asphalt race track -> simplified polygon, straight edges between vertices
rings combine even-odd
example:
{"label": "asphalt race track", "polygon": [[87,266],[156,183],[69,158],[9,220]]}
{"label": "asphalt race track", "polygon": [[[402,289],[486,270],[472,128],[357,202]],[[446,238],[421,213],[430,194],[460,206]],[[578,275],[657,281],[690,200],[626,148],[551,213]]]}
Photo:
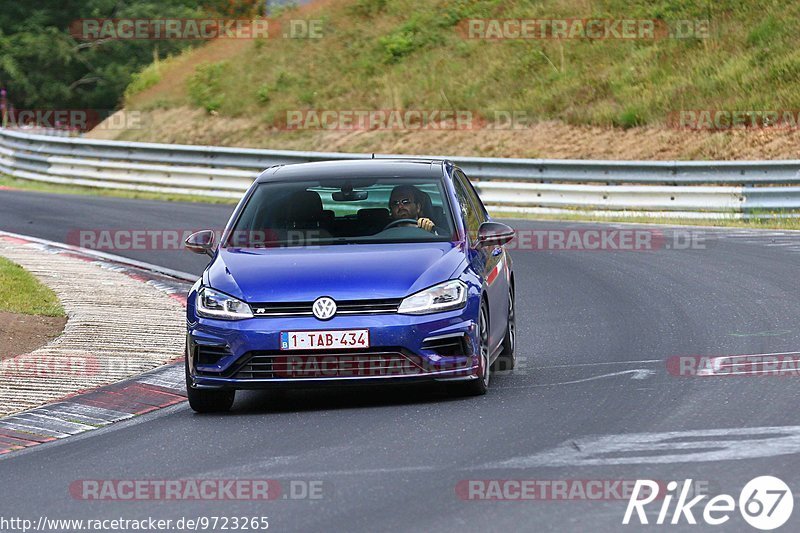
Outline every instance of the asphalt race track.
{"label": "asphalt race track", "polygon": [[[269,516],[270,530],[363,531],[627,531],[643,527],[621,525],[628,500],[613,497],[511,501],[469,500],[462,489],[472,480],[623,480],[696,481],[711,493],[738,496],[746,482],[760,475],[776,475],[800,494],[800,424],[797,376],[679,377],[666,370],[670,356],[768,354],[800,350],[798,276],[800,233],[741,230],[665,229],[665,243],[672,243],[674,231],[691,233],[697,245],[687,251],[664,247],[650,251],[517,251],[514,256],[517,285],[520,369],[511,375],[494,376],[489,394],[479,398],[452,398],[436,386],[278,393],[240,393],[231,415],[195,416],[185,404],[60,442],[45,445],[0,459],[3,514],[36,519],[45,511],[49,518],[153,518]],[[0,229],[64,242],[78,229],[178,229],[221,228],[233,207],[0,191]],[[77,480],[201,479],[278,479],[284,487],[321,486],[321,498],[282,498],[275,501],[84,501],[70,497],[69,485]],[[199,275],[205,265],[204,258],[181,251],[115,251],[116,254]],[[754,531],[735,510],[724,527],[690,526],[685,519],[665,530]],[[516,229],[586,229],[589,224],[511,221]],[[800,530],[800,508],[782,530]],[[657,519],[660,502],[647,507],[650,523]],[[701,524],[704,501],[695,507],[694,516]]]}

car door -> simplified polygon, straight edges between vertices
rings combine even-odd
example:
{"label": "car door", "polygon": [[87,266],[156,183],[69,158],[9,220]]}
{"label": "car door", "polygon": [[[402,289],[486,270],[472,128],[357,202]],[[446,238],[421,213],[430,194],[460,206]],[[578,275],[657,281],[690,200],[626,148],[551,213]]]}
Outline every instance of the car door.
{"label": "car door", "polygon": [[504,335],[508,316],[508,278],[505,272],[505,249],[501,246],[490,246],[476,249],[478,230],[481,224],[489,219],[488,214],[474,189],[464,173],[460,169],[456,169],[454,174],[456,191],[464,208],[464,219],[467,230],[470,247],[474,252],[474,270],[479,273],[484,281],[485,291],[488,298],[490,319],[489,343],[492,349],[499,345]]}

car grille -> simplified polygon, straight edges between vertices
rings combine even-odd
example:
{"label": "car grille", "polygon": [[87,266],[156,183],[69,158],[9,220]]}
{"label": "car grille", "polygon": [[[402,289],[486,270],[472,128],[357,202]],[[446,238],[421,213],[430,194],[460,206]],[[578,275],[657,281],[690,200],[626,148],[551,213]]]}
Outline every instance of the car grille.
{"label": "car grille", "polygon": [[405,355],[399,352],[360,352],[337,353],[257,352],[249,354],[244,363],[231,377],[238,379],[270,379],[275,378],[298,379],[357,377],[383,377],[421,374],[425,372],[418,357]]}
{"label": "car grille", "polygon": [[[359,314],[375,314],[396,313],[402,299],[376,299],[369,300],[336,301],[337,309],[336,315]],[[312,307],[314,302],[285,302],[283,303],[256,303],[251,305],[255,317],[271,317],[306,316],[313,316]]]}

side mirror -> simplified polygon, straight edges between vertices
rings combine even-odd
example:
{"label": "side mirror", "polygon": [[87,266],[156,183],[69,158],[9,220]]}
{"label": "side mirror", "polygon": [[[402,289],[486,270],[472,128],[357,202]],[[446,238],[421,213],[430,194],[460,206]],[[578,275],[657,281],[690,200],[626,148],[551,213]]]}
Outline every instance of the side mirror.
{"label": "side mirror", "polygon": [[192,252],[199,254],[206,254],[213,257],[214,253],[215,233],[211,230],[204,230],[192,234],[185,240],[185,247]]}
{"label": "side mirror", "polygon": [[515,235],[515,230],[505,224],[497,222],[483,222],[479,228],[477,242],[477,247],[496,246],[501,246],[511,241]]}

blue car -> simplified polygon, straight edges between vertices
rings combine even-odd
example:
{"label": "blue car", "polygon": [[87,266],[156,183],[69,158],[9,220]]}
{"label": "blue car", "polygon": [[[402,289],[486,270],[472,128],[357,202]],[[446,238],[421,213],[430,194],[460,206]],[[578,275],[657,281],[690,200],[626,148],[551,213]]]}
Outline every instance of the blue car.
{"label": "blue car", "polygon": [[262,173],[248,190],[219,238],[211,229],[195,233],[186,240],[187,249],[213,258],[187,298],[186,380],[189,403],[196,412],[216,412],[230,410],[237,390],[373,383],[446,382],[467,395],[485,395],[492,371],[513,369],[515,362],[514,276],[511,257],[504,247],[514,236],[514,229],[492,220],[464,172],[449,161],[376,159],[273,166]]}

